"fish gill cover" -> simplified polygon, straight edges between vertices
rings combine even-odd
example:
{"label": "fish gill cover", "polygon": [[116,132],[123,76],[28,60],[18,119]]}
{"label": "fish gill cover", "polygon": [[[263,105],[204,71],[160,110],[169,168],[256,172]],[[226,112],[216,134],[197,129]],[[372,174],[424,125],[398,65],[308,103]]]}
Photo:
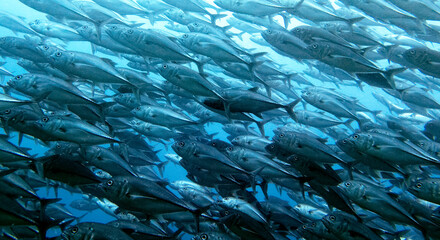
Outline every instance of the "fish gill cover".
{"label": "fish gill cover", "polygon": [[428,0],[153,0],[9,0],[0,2],[0,71],[2,91],[0,95],[0,117],[2,129],[0,140],[0,239],[135,239],[273,239],[440,239],[440,106],[439,101],[440,51],[440,2]]}

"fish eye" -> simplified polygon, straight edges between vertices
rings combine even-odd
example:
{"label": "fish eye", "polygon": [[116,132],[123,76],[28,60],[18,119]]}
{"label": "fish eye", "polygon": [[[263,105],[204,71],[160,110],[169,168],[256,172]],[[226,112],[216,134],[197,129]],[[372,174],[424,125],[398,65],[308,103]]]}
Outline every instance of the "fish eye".
{"label": "fish eye", "polygon": [[345,185],[347,187],[351,186],[351,182],[346,182]]}
{"label": "fish eye", "polygon": [[336,217],[332,215],[333,216],[331,216],[328,218],[332,221],[335,221],[336,219]]}
{"label": "fish eye", "polygon": [[227,209],[224,213],[225,215],[229,215],[229,211]]}
{"label": "fish eye", "polygon": [[43,123],[44,122],[46,122],[50,119],[46,117],[42,118]]}
{"label": "fish eye", "polygon": [[198,23],[194,23],[194,26],[198,26]]}
{"label": "fish eye", "polygon": [[81,28],[86,29],[88,28],[88,26],[84,26]]}
{"label": "fish eye", "polygon": [[410,54],[414,55],[416,52],[416,51],[412,49],[411,51],[410,49]]}
{"label": "fish eye", "polygon": [[419,146],[422,147],[424,146],[424,143],[419,143]]}
{"label": "fish eye", "polygon": [[233,151],[233,147],[229,147],[225,150],[229,151]]}
{"label": "fish eye", "polygon": [[188,34],[184,34],[183,37],[184,38],[188,38]]}
{"label": "fish eye", "polygon": [[44,50],[48,50],[50,48],[46,45],[44,46],[43,47]]}
{"label": "fish eye", "polygon": [[4,114],[8,114],[12,112],[10,111],[12,110],[8,109],[4,111]]}
{"label": "fish eye", "polygon": [[18,80],[22,78],[22,75],[19,75],[14,78],[17,80]]}
{"label": "fish eye", "polygon": [[346,144],[347,142],[347,140],[345,139],[341,141],[343,142],[341,143]]}
{"label": "fish eye", "polygon": [[141,107],[139,106],[135,108],[136,111],[140,111],[141,109]]}
{"label": "fish eye", "polygon": [[281,138],[283,138],[285,136],[282,132],[279,136]]}
{"label": "fish eye", "polygon": [[318,46],[318,44],[314,43],[313,45],[312,43],[312,48],[316,49]]}
{"label": "fish eye", "polygon": [[129,34],[133,34],[135,32],[131,29],[130,29],[126,32]]}
{"label": "fish eye", "polygon": [[202,234],[201,237],[202,240],[207,240],[208,239],[208,235],[206,234]]}
{"label": "fish eye", "polygon": [[306,225],[302,225],[302,228],[305,229],[308,227]]}
{"label": "fish eye", "polygon": [[118,28],[116,26],[112,26],[111,29],[116,30]]}
{"label": "fish eye", "polygon": [[57,143],[56,148],[61,149],[61,145],[59,143],[58,145]]}
{"label": "fish eye", "polygon": [[316,227],[316,223],[315,222],[311,224],[311,227]]}
{"label": "fish eye", "polygon": [[422,182],[421,184],[420,182],[416,184],[417,189],[418,188],[421,188],[422,186]]}
{"label": "fish eye", "polygon": [[62,56],[62,53],[61,52],[57,52],[56,55],[58,57]]}
{"label": "fish eye", "polygon": [[108,186],[112,186],[114,182],[113,180],[108,180],[107,183]]}
{"label": "fish eye", "polygon": [[163,66],[163,69],[166,69],[168,67],[165,63]]}
{"label": "fish eye", "polygon": [[78,227],[73,227],[71,230],[72,235],[73,234],[76,234],[78,231]]}
{"label": "fish eye", "polygon": [[178,143],[178,146],[183,147],[185,146],[185,142],[182,141]]}
{"label": "fish eye", "polygon": [[358,133],[357,135],[356,133],[354,136],[353,134],[353,139],[358,139],[359,137]]}

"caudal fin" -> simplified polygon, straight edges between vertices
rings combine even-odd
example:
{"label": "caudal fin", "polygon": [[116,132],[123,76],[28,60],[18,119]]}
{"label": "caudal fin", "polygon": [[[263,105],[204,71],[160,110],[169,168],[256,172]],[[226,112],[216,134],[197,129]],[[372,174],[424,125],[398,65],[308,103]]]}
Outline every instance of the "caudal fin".
{"label": "caudal fin", "polygon": [[284,106],[285,109],[291,118],[296,122],[298,121],[295,113],[294,112],[293,108],[300,102],[301,102],[301,98],[300,98]]}

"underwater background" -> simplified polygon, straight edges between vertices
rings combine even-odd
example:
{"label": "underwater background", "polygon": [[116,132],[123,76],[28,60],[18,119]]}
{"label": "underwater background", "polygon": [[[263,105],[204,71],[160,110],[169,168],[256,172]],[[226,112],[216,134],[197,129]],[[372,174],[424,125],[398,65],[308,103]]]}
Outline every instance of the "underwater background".
{"label": "underwater background", "polygon": [[[438,51],[440,4],[431,0],[384,1],[181,0],[9,0],[0,2],[0,68],[3,90],[0,108],[4,141],[0,141],[3,197],[9,199],[0,206],[1,239],[38,239],[38,232],[47,227],[47,238],[81,239],[88,234],[96,239],[438,239],[440,225],[438,168],[440,161],[438,83],[440,56]],[[151,229],[129,226],[111,225],[89,227],[81,223],[107,223],[115,221],[143,224]],[[86,27],[93,28],[93,34],[87,36]],[[25,230],[13,226],[37,226]],[[151,204],[151,208],[142,209],[141,204]],[[139,127],[151,123],[148,129]],[[27,236],[30,229],[35,236]]]}

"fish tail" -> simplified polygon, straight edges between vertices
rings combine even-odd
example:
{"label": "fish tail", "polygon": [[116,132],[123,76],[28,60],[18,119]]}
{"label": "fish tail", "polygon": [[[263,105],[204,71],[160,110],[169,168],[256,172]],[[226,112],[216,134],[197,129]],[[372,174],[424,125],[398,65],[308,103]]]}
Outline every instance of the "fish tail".
{"label": "fish tail", "polygon": [[345,19],[345,21],[349,26],[350,24],[350,27],[354,24],[364,19],[366,17],[357,17],[353,18]]}
{"label": "fish tail", "polygon": [[388,82],[393,89],[396,89],[396,87],[394,79],[394,75],[402,72],[406,70],[408,68],[393,68],[388,70],[383,73]]}
{"label": "fish tail", "polygon": [[216,25],[216,21],[219,19],[223,18],[227,16],[227,14],[209,14],[209,15],[211,19],[211,23],[214,25]]}
{"label": "fish tail", "polygon": [[257,121],[255,122],[262,136],[265,137],[265,134],[264,125],[268,122],[264,121]]}
{"label": "fish tail", "polygon": [[351,123],[355,120],[353,119],[349,119],[343,123],[347,128],[353,132],[355,132],[352,126],[351,127]]}
{"label": "fish tail", "polygon": [[156,165],[157,169],[158,168],[159,173],[163,178],[163,173],[166,165],[167,165],[169,161],[165,161],[163,162],[162,162]]}
{"label": "fish tail", "polygon": [[285,109],[291,118],[296,122],[298,121],[296,114],[295,114],[293,109],[300,101],[301,103],[301,99],[299,99],[301,98],[297,99],[290,103],[284,106]]}
{"label": "fish tail", "polygon": [[292,73],[284,75],[286,76],[284,80],[284,84],[286,84],[289,88],[290,89],[292,85],[291,82],[292,84],[292,79],[298,75],[298,73]]}

